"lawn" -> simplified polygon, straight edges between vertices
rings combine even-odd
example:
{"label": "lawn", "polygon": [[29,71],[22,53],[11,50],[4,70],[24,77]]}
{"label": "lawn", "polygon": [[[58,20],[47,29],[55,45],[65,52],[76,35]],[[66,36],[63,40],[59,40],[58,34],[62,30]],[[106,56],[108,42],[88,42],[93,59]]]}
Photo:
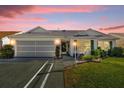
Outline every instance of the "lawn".
{"label": "lawn", "polygon": [[4,63],[0,63],[0,87],[3,88],[1,87],[6,88],[11,88],[16,87],[16,88],[20,87],[24,87],[24,86],[34,74],[39,69],[43,63],[44,62],[33,61],[31,62],[18,62]]}
{"label": "lawn", "polygon": [[64,73],[65,79],[65,87],[69,87],[86,88],[124,88],[124,58],[108,58],[104,59],[101,63],[96,63],[92,62],[80,64],[75,67],[70,68],[66,68]]}

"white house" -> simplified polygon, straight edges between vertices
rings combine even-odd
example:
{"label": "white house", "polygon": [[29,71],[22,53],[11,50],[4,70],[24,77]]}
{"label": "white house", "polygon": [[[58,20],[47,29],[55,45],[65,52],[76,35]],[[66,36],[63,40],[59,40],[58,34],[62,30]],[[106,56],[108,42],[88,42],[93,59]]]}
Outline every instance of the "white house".
{"label": "white house", "polygon": [[108,33],[111,35],[119,39],[117,40],[116,41],[116,45],[117,47],[121,47],[124,48],[124,33]]}
{"label": "white house", "polygon": [[[91,50],[97,49],[97,47],[101,47],[102,49],[107,50],[111,48],[115,47],[115,42],[117,38],[113,37],[113,36],[96,31],[92,29],[84,30],[47,30],[41,27],[37,27],[24,33],[19,34],[11,35],[7,37],[9,39],[11,44],[14,45],[15,53],[15,57],[55,57],[56,51],[56,47],[59,46],[59,51],[60,55],[67,54],[67,53],[71,56],[73,56],[75,51],[75,48],[78,54],[82,53],[85,54],[90,54]],[[4,43],[4,40],[3,41]]]}

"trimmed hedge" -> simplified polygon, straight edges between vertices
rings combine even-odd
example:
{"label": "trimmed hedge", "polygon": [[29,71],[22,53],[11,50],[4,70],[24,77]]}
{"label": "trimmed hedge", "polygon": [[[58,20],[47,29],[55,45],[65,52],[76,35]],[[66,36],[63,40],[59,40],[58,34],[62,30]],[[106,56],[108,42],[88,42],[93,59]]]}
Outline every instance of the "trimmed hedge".
{"label": "trimmed hedge", "polygon": [[14,53],[13,46],[11,45],[4,45],[0,51],[0,58],[13,58],[14,57]]}
{"label": "trimmed hedge", "polygon": [[108,51],[108,54],[109,56],[120,57],[124,56],[123,53],[124,55],[124,49],[120,47],[114,47],[114,48]]}

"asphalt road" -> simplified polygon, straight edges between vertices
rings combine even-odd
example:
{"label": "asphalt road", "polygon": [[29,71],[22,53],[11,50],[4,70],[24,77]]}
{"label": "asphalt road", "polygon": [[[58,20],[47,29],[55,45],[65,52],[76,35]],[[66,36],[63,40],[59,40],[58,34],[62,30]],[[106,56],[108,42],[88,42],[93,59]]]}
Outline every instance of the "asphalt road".
{"label": "asphalt road", "polygon": [[63,63],[59,62],[49,61],[48,62],[43,68],[31,82],[27,87],[28,88],[64,88],[64,79],[63,72],[64,68]]}

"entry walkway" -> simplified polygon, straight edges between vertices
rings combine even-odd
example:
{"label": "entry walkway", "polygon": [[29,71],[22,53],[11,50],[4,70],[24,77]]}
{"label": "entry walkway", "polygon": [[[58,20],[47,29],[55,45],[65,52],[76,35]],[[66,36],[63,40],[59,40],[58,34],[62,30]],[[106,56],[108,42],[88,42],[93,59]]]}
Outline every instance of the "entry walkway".
{"label": "entry walkway", "polygon": [[45,87],[48,88],[64,88],[64,67],[66,67],[74,64],[74,58],[73,58],[69,56],[65,56],[67,55],[63,56],[63,58],[61,59],[53,60],[54,66],[51,72],[50,71],[50,75],[46,83]]}

